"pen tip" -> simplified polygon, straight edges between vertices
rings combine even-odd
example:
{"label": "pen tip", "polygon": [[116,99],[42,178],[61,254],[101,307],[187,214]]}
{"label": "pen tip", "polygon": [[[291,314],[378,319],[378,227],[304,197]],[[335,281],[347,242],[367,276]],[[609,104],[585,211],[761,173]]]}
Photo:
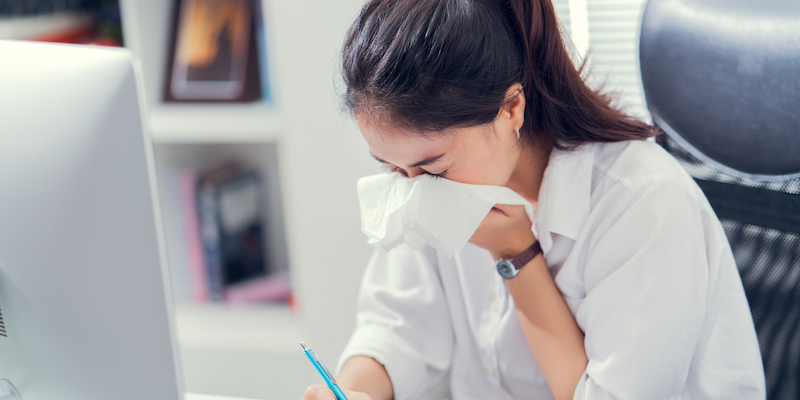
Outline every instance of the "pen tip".
{"label": "pen tip", "polygon": [[304,351],[305,350],[307,349],[307,348],[302,340],[301,342],[300,340],[300,344]]}

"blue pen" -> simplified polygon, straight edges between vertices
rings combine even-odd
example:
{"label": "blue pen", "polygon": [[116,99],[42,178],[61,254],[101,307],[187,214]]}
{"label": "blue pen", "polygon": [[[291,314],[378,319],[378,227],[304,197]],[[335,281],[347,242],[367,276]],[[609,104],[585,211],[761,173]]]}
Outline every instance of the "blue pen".
{"label": "blue pen", "polygon": [[311,362],[325,381],[327,385],[333,392],[336,396],[338,400],[348,400],[344,394],[338,386],[334,378],[317,357],[313,351],[309,348],[301,341],[300,343],[306,355]]}

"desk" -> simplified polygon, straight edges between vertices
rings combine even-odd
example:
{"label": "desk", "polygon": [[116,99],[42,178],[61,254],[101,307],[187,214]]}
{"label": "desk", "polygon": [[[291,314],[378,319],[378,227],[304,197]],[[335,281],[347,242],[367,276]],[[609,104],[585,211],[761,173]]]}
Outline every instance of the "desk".
{"label": "desk", "polygon": [[245,399],[243,398],[211,395],[194,393],[185,393],[184,400],[257,400],[255,399]]}
{"label": "desk", "polygon": [[223,394],[248,399],[300,399],[305,388],[310,384],[321,380],[304,355],[298,341],[304,336],[300,319],[286,306],[272,306],[268,305],[229,307],[218,305],[183,305],[176,308],[176,329],[186,392]]}

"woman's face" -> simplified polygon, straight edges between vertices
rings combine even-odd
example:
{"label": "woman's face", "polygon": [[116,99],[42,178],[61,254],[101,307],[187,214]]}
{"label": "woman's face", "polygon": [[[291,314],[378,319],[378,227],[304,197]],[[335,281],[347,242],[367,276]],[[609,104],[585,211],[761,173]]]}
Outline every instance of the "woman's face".
{"label": "woman's face", "polygon": [[460,183],[506,186],[520,158],[521,150],[513,122],[501,118],[490,124],[475,127],[452,129],[442,134],[425,137],[415,133],[398,130],[390,126],[378,123],[366,117],[358,117],[357,123],[373,157],[390,171],[401,173],[411,178],[423,174],[437,175]]}

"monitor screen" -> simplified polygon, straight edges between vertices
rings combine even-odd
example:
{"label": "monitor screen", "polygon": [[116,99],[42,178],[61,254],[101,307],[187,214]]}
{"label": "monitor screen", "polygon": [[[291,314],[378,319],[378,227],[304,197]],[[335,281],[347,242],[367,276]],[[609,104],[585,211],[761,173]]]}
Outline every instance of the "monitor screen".
{"label": "monitor screen", "polygon": [[0,378],[5,386],[12,385],[23,400],[179,400],[182,393],[177,364],[163,242],[158,212],[152,145],[144,130],[136,64],[127,50],[88,46],[0,41],[0,266]]}

